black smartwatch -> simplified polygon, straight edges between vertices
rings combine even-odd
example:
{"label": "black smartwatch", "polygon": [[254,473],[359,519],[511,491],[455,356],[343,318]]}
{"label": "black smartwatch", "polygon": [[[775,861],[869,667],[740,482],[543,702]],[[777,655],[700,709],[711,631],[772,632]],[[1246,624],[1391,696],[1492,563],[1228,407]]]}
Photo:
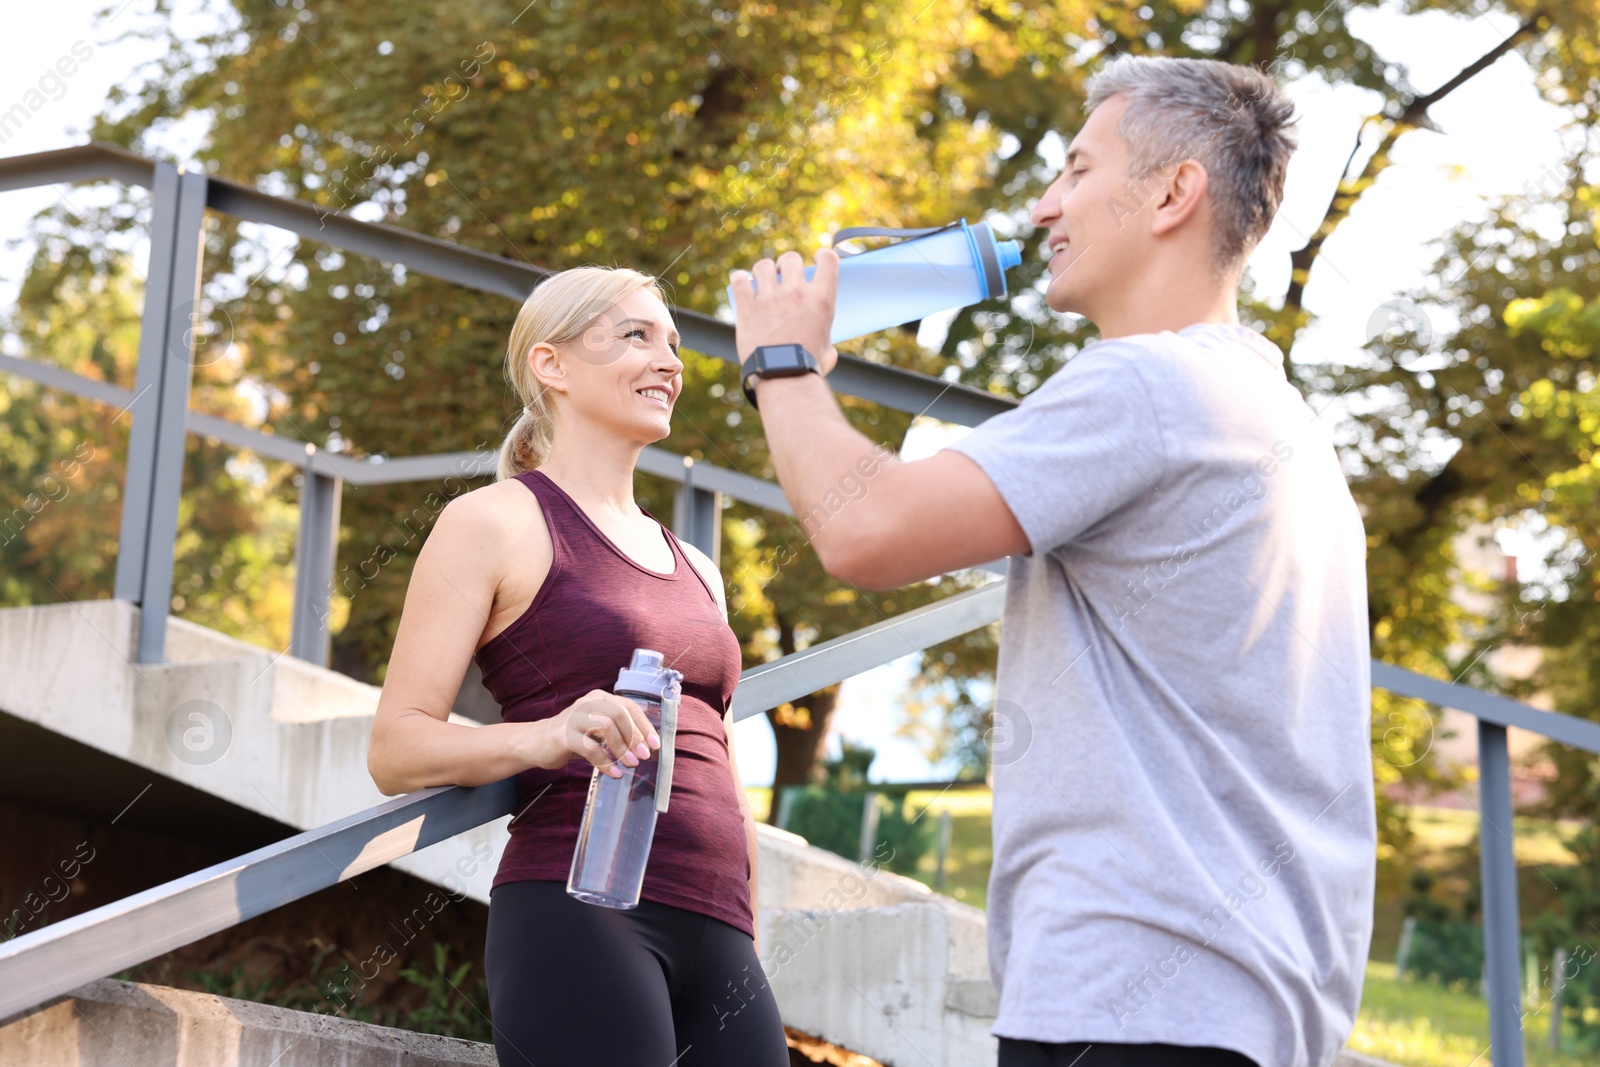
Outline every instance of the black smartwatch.
{"label": "black smartwatch", "polygon": [[821,373],[819,364],[815,356],[801,344],[784,344],[758,346],[743,366],[741,373],[743,390],[752,407],[758,407],[753,386],[758,377],[788,377],[810,372]]}

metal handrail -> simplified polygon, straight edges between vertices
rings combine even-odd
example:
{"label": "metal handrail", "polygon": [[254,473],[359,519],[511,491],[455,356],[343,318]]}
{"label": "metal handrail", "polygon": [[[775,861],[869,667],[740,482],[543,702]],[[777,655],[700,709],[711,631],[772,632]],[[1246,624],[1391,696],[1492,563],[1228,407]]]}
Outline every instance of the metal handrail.
{"label": "metal handrail", "polygon": [[1508,698],[1459,684],[1443,682],[1423,674],[1373,659],[1371,676],[1374,685],[1399,695],[1414,698],[1434,705],[1452,707],[1470,714],[1481,721],[1501,727],[1513,727],[1536,733],[1563,744],[1600,755],[1600,724],[1565,714],[1542,709]]}
{"label": "metal handrail", "polygon": [[[297,446],[188,409],[194,339],[189,327],[199,299],[204,212],[219,211],[462,285],[520,301],[552,271],[534,264],[465,247],[397,226],[368,222],[197,171],[186,171],[109,145],[94,144],[0,159],[0,192],[51,183],[111,180],[152,190],[151,250],[142,317],[137,382],[127,406],[135,414],[129,444],[115,595],[141,606],[137,661],[163,662],[185,431],[199,432],[303,466],[289,653],[326,666],[332,638],[325,625],[334,578],[340,496],[345,479],[360,484],[488,474],[493,458],[483,453],[458,453],[362,463],[303,443]],[[972,426],[1019,403],[1011,398],[843,354],[829,380],[835,390],[906,411]],[[651,449],[640,457],[639,469],[678,482],[673,522],[679,536],[717,558],[721,492],[787,515],[793,512],[778,486]],[[672,308],[685,346],[737,365],[734,326],[698,311]],[[9,370],[27,373],[26,361],[9,360]]]}
{"label": "metal handrail", "polygon": [[438,787],[415,792],[83,913],[0,943],[0,1023],[76,988],[245,921],[511,812],[517,799],[514,777],[480,787]]}
{"label": "metal handrail", "polygon": [[[280,228],[337,248],[414,268],[433,277],[519,300],[552,272],[530,263],[479,251],[390,224],[366,222],[301,201],[270,195],[245,184],[207,175],[205,207],[242,219]],[[828,379],[835,390],[905,412],[926,415],[950,423],[973,426],[1018,404],[1014,398],[843,354]],[[0,192],[59,182],[109,180],[153,189],[158,162],[111,145],[91,144],[0,159]],[[685,347],[738,365],[733,325],[697,311],[675,307],[671,309]]]}

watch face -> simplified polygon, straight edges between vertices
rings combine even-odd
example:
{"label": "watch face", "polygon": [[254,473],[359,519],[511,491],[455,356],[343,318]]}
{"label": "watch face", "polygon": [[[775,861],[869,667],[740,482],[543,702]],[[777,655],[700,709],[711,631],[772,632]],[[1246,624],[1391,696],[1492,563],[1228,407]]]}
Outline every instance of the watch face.
{"label": "watch face", "polygon": [[806,361],[803,346],[796,344],[764,346],[758,350],[760,358],[760,366],[763,372],[777,376],[802,373],[810,369],[810,364]]}
{"label": "watch face", "polygon": [[799,366],[799,358],[797,346],[791,345],[776,346],[770,353],[769,361],[772,371],[789,371]]}

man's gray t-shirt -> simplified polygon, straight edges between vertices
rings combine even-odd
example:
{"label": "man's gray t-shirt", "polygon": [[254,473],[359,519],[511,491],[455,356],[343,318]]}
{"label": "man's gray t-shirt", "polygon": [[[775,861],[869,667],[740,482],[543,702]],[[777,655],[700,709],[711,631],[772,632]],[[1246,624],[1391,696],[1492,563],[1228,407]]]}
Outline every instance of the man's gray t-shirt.
{"label": "man's gray t-shirt", "polygon": [[1020,404],[949,446],[973,459],[993,481],[1030,540],[1031,553],[1011,558],[999,658],[993,753],[994,859],[988,894],[989,962],[1001,1003],[994,1034],[1030,1040],[1211,1045],[1237,1050],[1266,1067],[1329,1064],[1349,1034],[1359,1002],[1372,922],[1376,840],[1370,743],[1370,672],[1363,525],[1324,425],[1286,379],[1280,350],[1246,327],[1197,324],[1180,330],[1093,341]]}

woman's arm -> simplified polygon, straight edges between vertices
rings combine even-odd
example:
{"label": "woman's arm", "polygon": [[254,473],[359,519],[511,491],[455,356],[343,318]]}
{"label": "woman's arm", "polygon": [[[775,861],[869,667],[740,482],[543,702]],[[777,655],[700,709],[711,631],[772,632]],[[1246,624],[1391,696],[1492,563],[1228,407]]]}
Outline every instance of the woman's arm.
{"label": "woman's arm", "polygon": [[[552,716],[534,722],[467,725],[447,721],[468,663],[498,604],[503,614],[520,614],[547,578],[554,553],[537,499],[520,487],[500,482],[453,499],[443,510],[423,546],[412,574],[371,735],[368,770],[381,793],[393,795],[437,785],[475,786],[501,780],[530,768],[557,769],[579,756],[614,777],[622,776],[616,762],[633,767],[659,747],[659,739],[637,702],[595,689]],[[515,578],[509,598],[501,591],[507,575]]]}
{"label": "woman's arm", "polygon": [[[758,907],[759,863],[759,840],[757,828],[736,762],[733,719],[730,707],[724,718],[730,766],[737,799],[744,821],[750,870],[749,893],[755,934],[754,939],[756,951],[759,955],[759,912]],[[719,571],[710,559],[692,545],[683,544],[712,589],[725,619],[727,615],[724,582]]]}
{"label": "woman's arm", "polygon": [[445,506],[423,545],[411,576],[371,735],[368,757],[369,772],[382,794],[395,795],[437,785],[482,785],[558,758],[549,721],[468,726],[447,721],[470,660],[490,616],[503,567],[513,547],[522,550],[520,565],[543,580],[552,560],[548,533],[536,506],[530,512],[535,518],[516,530],[487,487],[456,498]]}

